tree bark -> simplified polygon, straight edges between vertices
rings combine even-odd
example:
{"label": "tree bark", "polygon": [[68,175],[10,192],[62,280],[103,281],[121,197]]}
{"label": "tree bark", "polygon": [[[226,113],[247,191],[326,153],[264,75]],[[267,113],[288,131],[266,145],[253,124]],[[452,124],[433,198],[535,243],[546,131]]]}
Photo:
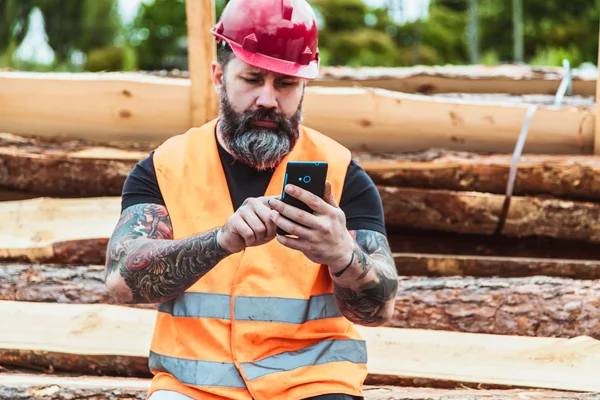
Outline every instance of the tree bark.
{"label": "tree bark", "polygon": [[[76,265],[11,264],[0,264],[0,300],[57,303],[110,304],[118,304],[108,292],[105,283],[105,267],[101,265],[90,265],[86,266]],[[141,308],[156,309],[155,304],[137,304],[128,306]]]}
{"label": "tree bark", "polygon": [[[508,177],[513,154],[495,154],[489,155],[465,152],[456,152],[445,150],[432,149],[428,151],[415,153],[379,154],[364,152],[354,152],[354,157],[376,183],[381,185],[464,191],[486,192],[505,195]],[[517,172],[513,191],[513,195],[539,195],[546,194],[564,198],[600,200],[600,158],[593,156],[536,155],[526,154],[521,157],[517,165]]]}
{"label": "tree bark", "polygon": [[99,146],[77,141],[58,141],[28,139],[3,133],[0,137],[0,186],[8,189],[28,192],[46,196],[79,197],[112,196],[120,195],[126,177],[137,161],[145,157],[147,153],[131,149]]}
{"label": "tree bark", "polygon": [[[379,186],[387,225],[392,229],[414,229],[453,232],[458,233],[492,235],[497,228],[505,196],[492,194]],[[537,198],[519,197],[513,197],[501,235],[516,237],[539,236],[586,241],[594,243],[600,243],[600,203],[579,202]]]}
{"label": "tree bark", "polygon": [[399,288],[392,320],[386,326],[401,328],[428,329],[463,332],[508,335],[570,338],[583,335],[600,339],[600,327],[598,323],[600,304],[600,281],[592,280],[575,280],[545,277],[513,278],[478,278],[458,277],[450,278],[404,277],[399,280]]}
{"label": "tree bark", "polygon": [[495,277],[512,277],[545,276],[578,279],[600,279],[600,261],[594,260],[578,260],[508,257],[491,257],[472,255],[424,254],[411,253],[395,253],[394,257],[397,270],[400,275],[413,276],[452,276]]}
{"label": "tree bark", "polygon": [[[388,326],[402,328],[428,329],[480,333],[552,337],[573,337],[583,334],[600,339],[600,329],[596,322],[600,307],[600,282],[593,280],[578,280],[543,277],[513,278],[433,277],[410,277],[402,276],[399,282],[400,287],[396,301],[395,312]],[[104,282],[104,268],[100,266],[71,266],[0,264],[0,300],[89,304],[116,304],[106,290]],[[157,309],[154,304],[131,305],[138,308]],[[451,275],[448,269],[444,274]]]}
{"label": "tree bark", "polygon": [[[38,140],[0,133],[0,187],[7,189],[46,196],[76,197],[119,196],[128,173],[137,162],[148,155],[148,151],[123,147],[101,146],[81,141],[64,141]],[[508,154],[487,155],[474,153],[432,149],[424,152],[414,153],[379,154],[360,151],[353,152],[354,157],[378,185],[484,192],[504,194],[512,156]],[[545,194],[579,199],[600,199],[600,161],[595,156],[525,155],[519,161],[514,194]]]}
{"label": "tree bark", "polygon": [[418,253],[436,255],[448,255],[503,257],[511,257],[534,258],[544,262],[552,259],[592,261],[600,260],[600,246],[594,243],[567,239],[560,239],[545,237],[524,237],[520,238],[500,235],[457,234],[452,232],[432,231],[413,229],[388,230],[388,240],[393,252],[402,253]]}
{"label": "tree bark", "polygon": [[[0,398],[18,400],[81,400],[85,399],[106,400],[144,400],[150,385],[150,380],[141,379],[106,377],[69,377],[50,375],[16,374],[6,374],[0,377]],[[532,390],[520,389],[500,390],[478,389],[457,389],[453,390],[410,387],[378,386],[367,385],[363,387],[366,400],[473,400],[477,399],[500,400],[538,399],[567,400],[585,400],[600,399],[600,394],[592,393],[579,393],[549,390]]]}

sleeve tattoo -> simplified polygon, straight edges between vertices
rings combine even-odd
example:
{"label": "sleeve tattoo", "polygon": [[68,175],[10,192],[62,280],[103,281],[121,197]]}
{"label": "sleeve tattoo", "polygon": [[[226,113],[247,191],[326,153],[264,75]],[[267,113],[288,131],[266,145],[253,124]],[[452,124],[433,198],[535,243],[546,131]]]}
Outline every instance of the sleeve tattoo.
{"label": "sleeve tattoo", "polygon": [[347,269],[339,276],[332,276],[334,293],[341,311],[346,318],[357,324],[367,326],[377,326],[386,322],[392,316],[398,285],[398,276],[391,250],[386,237],[378,232],[366,230],[350,231],[355,240],[353,259]]}
{"label": "sleeve tattoo", "polygon": [[121,303],[157,303],[171,299],[182,293],[210,270],[229,253],[216,242],[218,229],[178,240],[174,240],[172,227],[166,208],[155,204],[138,204],[124,210],[107,247],[106,266],[106,280],[112,294]]}

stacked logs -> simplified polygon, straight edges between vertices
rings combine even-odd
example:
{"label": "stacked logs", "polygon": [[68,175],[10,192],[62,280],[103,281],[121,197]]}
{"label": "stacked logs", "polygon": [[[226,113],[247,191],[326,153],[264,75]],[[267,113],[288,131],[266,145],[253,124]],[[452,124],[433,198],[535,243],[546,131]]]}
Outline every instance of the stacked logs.
{"label": "stacked logs", "polygon": [[[431,149],[420,153],[378,154],[354,150],[354,157],[378,186],[385,212],[386,224],[400,279],[395,315],[386,328],[401,332],[415,330],[444,333],[481,334],[557,340],[586,339],[584,350],[597,349],[600,290],[600,158],[591,156],[525,155],[519,161],[515,187],[502,229],[498,232],[511,160],[511,154],[479,154]],[[149,148],[101,146],[80,141],[42,140],[2,134],[0,140],[0,211],[4,222],[0,230],[0,304],[0,314],[17,322],[29,314],[32,321],[43,319],[49,312],[14,304],[117,307],[105,290],[103,263],[107,240],[119,215],[119,197],[125,178],[135,163],[148,155]],[[84,339],[76,350],[48,350],[41,344],[29,348],[9,333],[9,338],[0,338],[0,398],[32,399],[53,398],[59,399],[92,397],[106,399],[144,398],[149,376],[143,351],[111,355],[109,347],[116,336],[101,344],[108,355],[97,356]],[[592,393],[568,393],[563,390],[600,391],[592,386],[510,380],[441,376],[427,373],[415,374],[383,368],[384,364],[404,363],[391,353],[383,357],[390,342],[376,335],[370,339],[377,354],[365,390],[368,399],[491,399],[536,398],[577,399],[600,398]],[[84,336],[95,329],[115,335],[104,313],[115,309],[63,309],[75,313],[72,332]],[[550,357],[564,363],[581,354],[526,356],[542,368]],[[117,308],[126,315],[134,310],[153,313],[155,305]],[[543,349],[557,347],[553,342],[541,342]],[[33,338],[44,338],[45,333],[33,331]],[[397,338],[399,349],[409,343]]]}

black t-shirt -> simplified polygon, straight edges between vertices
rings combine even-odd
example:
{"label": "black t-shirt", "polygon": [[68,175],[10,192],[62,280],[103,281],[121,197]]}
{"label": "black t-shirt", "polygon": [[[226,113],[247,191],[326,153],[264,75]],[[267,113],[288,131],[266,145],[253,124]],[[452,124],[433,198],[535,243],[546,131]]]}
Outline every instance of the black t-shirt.
{"label": "black t-shirt", "polygon": [[[383,210],[378,190],[369,176],[353,159],[348,168],[341,199],[339,206],[345,212],[347,223],[347,229],[352,230],[362,229],[376,231],[386,235]],[[263,196],[268,186],[274,170],[259,171],[247,165],[237,161],[219,144],[218,149],[229,189],[234,209],[238,208],[246,198]],[[122,193],[122,210],[130,206],[141,203],[153,203],[165,206],[157,180],[153,162],[153,151],[147,157],[136,164],[126,179]]]}

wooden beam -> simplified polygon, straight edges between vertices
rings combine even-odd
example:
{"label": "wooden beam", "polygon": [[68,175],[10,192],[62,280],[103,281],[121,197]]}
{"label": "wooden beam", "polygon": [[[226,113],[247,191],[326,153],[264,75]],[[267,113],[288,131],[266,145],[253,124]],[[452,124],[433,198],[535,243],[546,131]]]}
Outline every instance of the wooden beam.
{"label": "wooden beam", "polygon": [[[190,85],[188,80],[121,74],[45,74],[2,72],[0,78],[0,130],[17,134],[72,138],[92,141],[137,142],[160,143],[169,137],[189,129]],[[379,89],[310,87],[306,89],[304,105],[304,120],[307,126],[319,130],[353,150],[366,149],[373,151],[421,151],[436,145],[451,150],[474,151],[512,152],[527,110],[528,104],[509,104],[398,93]],[[593,138],[595,126],[595,107],[564,106],[559,108],[541,106],[533,116],[524,150],[528,153],[571,154],[588,154],[593,152]]]}
{"label": "wooden beam", "polygon": [[0,259],[23,260],[30,262],[41,260],[48,262],[68,263],[78,259],[83,263],[105,258],[105,246],[117,223],[120,213],[120,197],[109,197],[105,198],[75,199],[56,199],[40,198],[15,202],[0,202],[0,214],[4,219],[0,229]]}
{"label": "wooden beam", "polygon": [[[25,191],[43,196],[69,197],[112,196],[120,195],[126,176],[137,162],[148,155],[152,147],[136,146],[100,146],[92,142],[76,141],[37,140],[9,134],[0,134],[0,187],[20,191]],[[353,157],[378,185],[485,192],[504,194],[511,161],[511,154],[486,154],[430,149],[423,152],[381,153],[354,151]],[[593,155],[528,155],[520,157],[513,195],[547,194],[564,198],[589,199],[600,200],[600,158]]]}
{"label": "wooden beam", "polygon": [[[562,67],[534,67],[527,65],[506,64],[493,66],[477,65],[462,66],[456,65],[396,67],[333,67],[323,66],[319,78],[309,82],[309,86],[338,87],[369,87],[409,93],[435,94],[446,93],[500,93],[518,95],[533,95],[537,94],[554,96],[558,89],[562,78]],[[596,96],[596,76],[579,70],[573,70],[573,94],[583,96]]]}
{"label": "wooden beam", "polygon": [[190,126],[200,126],[217,116],[218,108],[218,98],[212,83],[211,63],[216,57],[214,37],[210,33],[210,29],[214,26],[216,13],[214,0],[186,0],[186,10],[189,76],[191,81],[190,90]]}
{"label": "wooden beam", "polygon": [[[599,281],[564,279],[536,276],[523,278],[421,277],[410,277],[402,276],[399,281],[399,289],[393,316],[387,327],[429,329],[465,332],[550,337],[572,337],[583,335],[600,338],[600,330],[596,324],[600,314],[600,285]],[[80,266],[25,264],[0,264],[0,300],[86,304],[116,304],[112,297],[108,294],[104,280],[105,268],[100,265]],[[155,309],[153,304],[133,305],[133,307]]]}
{"label": "wooden beam", "polygon": [[[598,78],[596,82],[596,115],[600,116],[600,27],[599,29],[599,43],[597,60]],[[594,154],[600,154],[600,117],[597,117],[596,120],[594,139]]]}
{"label": "wooden beam", "polygon": [[[91,399],[100,400],[145,400],[150,384],[150,379],[113,377],[75,377],[56,375],[48,375],[25,373],[2,373],[0,377],[0,398],[7,399],[34,400],[46,400],[50,398],[56,400]],[[597,400],[598,396],[591,393],[582,393],[553,390],[515,389],[502,390],[476,389],[437,389],[410,387],[376,386],[367,385],[363,387],[365,400],[472,400],[476,399],[497,400],[533,399],[560,400]]]}
{"label": "wooden beam", "polygon": [[[369,376],[372,383],[380,375],[384,379],[419,378],[448,382],[461,382],[576,391],[600,391],[600,384],[596,378],[600,345],[597,340],[584,336],[571,339],[509,336],[380,327],[372,328],[356,326],[367,344]],[[12,322],[0,329],[0,364],[7,366],[38,367],[88,374],[113,374],[130,376],[149,377],[147,358],[157,311],[109,305],[94,305],[33,303],[2,301],[0,305],[0,319]],[[118,338],[107,343],[106,337]]]}
{"label": "wooden beam", "polygon": [[[481,154],[469,152],[456,152],[443,149],[431,149],[427,151],[411,153],[384,153],[354,152],[354,157],[376,183],[383,185],[495,193],[504,195],[506,191],[507,181],[512,161],[512,154]],[[546,194],[563,198],[591,199],[600,200],[600,158],[592,155],[542,155],[526,154],[521,157],[518,163],[513,195],[533,195]]]}
{"label": "wooden beam", "polygon": [[[600,279],[600,260],[583,260],[506,256],[458,255],[454,254],[406,253],[393,253],[398,274],[408,276],[432,276],[436,277],[459,276],[488,277],[518,277],[539,276],[558,277],[576,279]],[[395,236],[391,235],[392,247],[394,247]],[[478,247],[473,245],[472,252],[478,252]],[[436,251],[430,247],[429,251]],[[481,242],[479,248],[483,247]]]}
{"label": "wooden beam", "polygon": [[[494,194],[383,186],[379,185],[378,189],[382,199],[386,223],[389,230],[400,229],[411,229],[452,232],[466,234],[494,235],[497,228],[505,196]],[[548,237],[600,243],[600,203],[567,201],[559,199],[513,196],[501,234],[514,237]]]}
{"label": "wooden beam", "polygon": [[[580,262],[595,261],[600,260],[600,246],[594,243],[568,239],[559,239],[539,236],[527,237],[517,237],[483,234],[457,234],[453,232],[445,232],[416,229],[408,229],[388,230],[388,238],[392,251],[398,254],[405,254],[405,259],[418,254],[430,257],[438,256],[445,258],[463,255],[464,259],[456,258],[457,263],[465,268],[465,274],[477,274],[477,268],[467,266],[474,259],[481,263],[481,269],[486,265],[499,265],[504,259],[509,259],[514,266],[521,262],[528,267],[532,265],[526,260],[535,259],[540,263],[530,271],[537,271],[544,275],[570,278],[597,279],[595,272],[590,271],[591,275],[582,274],[578,276],[575,270],[570,271],[567,267],[554,270],[558,275],[553,275],[549,263],[542,267],[546,262],[576,260]],[[499,274],[501,270],[506,272],[508,276],[520,276],[511,274],[512,266],[498,270],[491,268],[488,273]],[[447,266],[447,274],[452,274],[452,266]],[[434,267],[443,261],[431,261]],[[408,265],[404,271],[410,270]]]}
{"label": "wooden beam", "polygon": [[[104,259],[105,246],[119,219],[121,207],[120,196],[70,199],[39,198],[19,201],[0,202],[0,217],[4,223],[0,225],[0,260],[58,263],[89,263]],[[382,198],[387,227],[390,234],[402,229],[414,229],[433,232],[450,232],[468,234],[491,235],[497,226],[499,214],[504,196],[488,194],[379,186],[379,192]],[[553,238],[592,243],[600,243],[600,230],[597,216],[600,212],[600,204],[514,196],[502,235],[518,238],[529,237]]]}

